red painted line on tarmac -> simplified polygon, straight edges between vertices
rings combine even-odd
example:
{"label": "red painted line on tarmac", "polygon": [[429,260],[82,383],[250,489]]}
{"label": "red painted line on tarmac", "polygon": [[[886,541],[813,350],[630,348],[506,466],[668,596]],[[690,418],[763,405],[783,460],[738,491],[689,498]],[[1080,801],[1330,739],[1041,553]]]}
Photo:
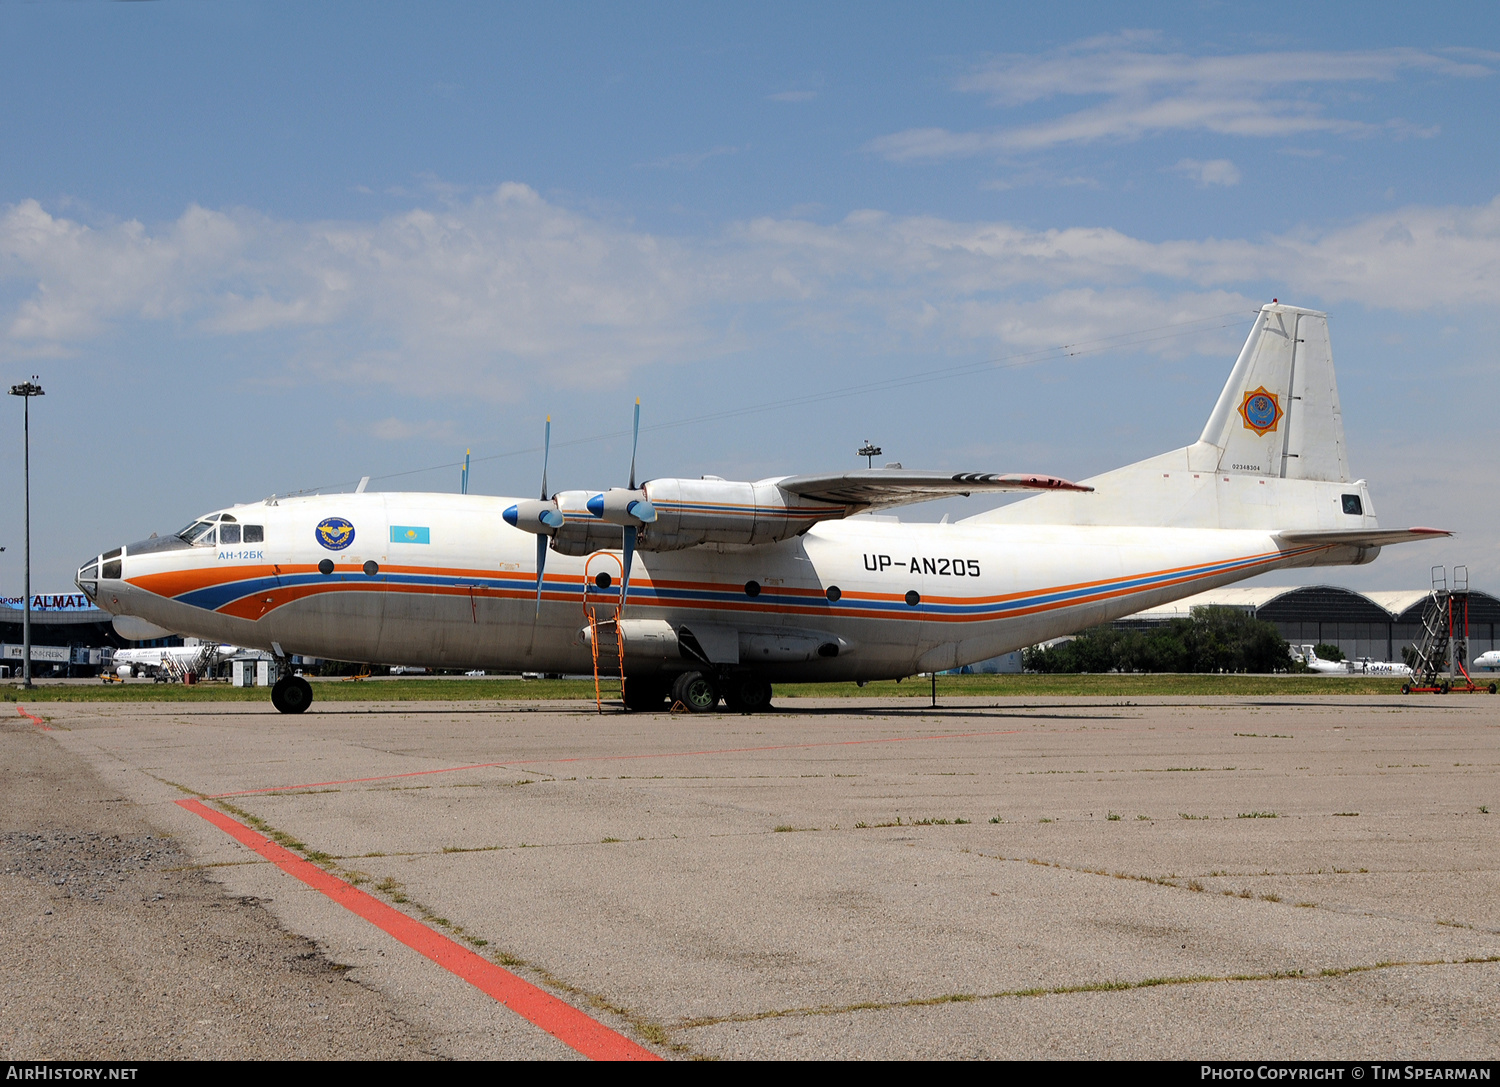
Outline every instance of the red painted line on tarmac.
{"label": "red painted line on tarmac", "polygon": [[46,725],[42,719],[28,712],[22,706],[17,705],[19,715],[29,718],[39,729],[46,731],[51,731],[50,726]]}
{"label": "red painted line on tarmac", "polygon": [[366,783],[471,770],[544,764],[560,764],[588,761],[612,761],[701,756],[807,749],[827,747],[910,742],[925,740],[947,740],[991,737],[1017,734],[1023,730],[994,731],[926,736],[910,736],[719,749],[603,756],[583,756],[501,761],[356,778],[211,794],[210,799],[226,798],[310,789],[338,785]]}
{"label": "red painted line on tarmac", "polygon": [[585,1056],[597,1060],[660,1060],[655,1054],[557,998],[269,840],[243,824],[193,799],[182,799],[178,805],[202,817],[278,867],[472,985]]}

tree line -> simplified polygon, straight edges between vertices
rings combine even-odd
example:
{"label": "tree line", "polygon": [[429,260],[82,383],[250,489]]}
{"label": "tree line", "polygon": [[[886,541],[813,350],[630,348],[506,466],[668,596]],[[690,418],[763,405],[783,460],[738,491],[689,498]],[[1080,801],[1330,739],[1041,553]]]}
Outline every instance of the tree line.
{"label": "tree line", "polygon": [[1258,620],[1242,609],[1226,607],[1195,607],[1190,618],[1174,620],[1142,630],[1119,629],[1106,625],[1085,630],[1071,641],[1048,646],[1035,646],[1023,651],[1023,667],[1029,671],[1052,673],[1155,672],[1236,672],[1269,673],[1296,670],[1287,644],[1273,623]]}

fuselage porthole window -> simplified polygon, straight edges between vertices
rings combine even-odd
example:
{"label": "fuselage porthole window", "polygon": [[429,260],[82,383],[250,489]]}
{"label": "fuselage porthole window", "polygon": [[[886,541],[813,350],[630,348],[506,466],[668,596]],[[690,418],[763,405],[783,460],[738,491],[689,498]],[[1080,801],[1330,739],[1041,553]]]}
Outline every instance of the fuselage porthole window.
{"label": "fuselage porthole window", "polygon": [[247,544],[264,542],[264,527],[260,525],[247,524],[243,526],[243,542]]}

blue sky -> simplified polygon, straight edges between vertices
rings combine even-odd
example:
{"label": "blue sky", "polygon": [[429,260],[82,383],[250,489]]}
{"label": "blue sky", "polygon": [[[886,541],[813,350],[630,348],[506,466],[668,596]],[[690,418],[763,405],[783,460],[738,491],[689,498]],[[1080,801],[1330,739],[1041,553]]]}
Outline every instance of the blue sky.
{"label": "blue sky", "polygon": [[[1500,270],[1499,20],[1489,7],[1243,5],[1070,5],[568,6],[147,3],[0,6],[0,358],[11,381],[36,373],[49,393],[34,411],[35,586],[61,589],[84,556],[228,503],[376,477],[375,488],[454,490],[464,449],[474,449],[473,490],[526,495],[536,487],[541,419],[554,416],[553,486],[623,484],[632,398],[643,397],[643,473],[749,477],[859,465],[853,450],[869,437],[906,466],[1087,475],[1194,440],[1260,303],[1275,298],[1329,310],[1354,472],[1370,479],[1382,522],[1457,528],[1453,543],[1390,550],[1371,567],[1306,574],[1360,587],[1420,587],[1432,563],[1468,562],[1479,585],[1500,591],[1500,515],[1466,492],[1500,471],[1493,419]],[[19,404],[0,466],[0,592],[19,591]],[[913,518],[978,512],[973,502],[914,508]]]}

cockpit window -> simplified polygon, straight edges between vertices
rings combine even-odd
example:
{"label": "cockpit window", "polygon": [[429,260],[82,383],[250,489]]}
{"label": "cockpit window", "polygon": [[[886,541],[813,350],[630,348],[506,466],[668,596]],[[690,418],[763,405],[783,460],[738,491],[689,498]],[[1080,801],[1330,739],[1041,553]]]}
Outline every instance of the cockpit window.
{"label": "cockpit window", "polygon": [[250,525],[248,524],[243,527],[243,542],[248,544],[251,543],[260,543],[264,541],[264,527],[260,525]]}
{"label": "cockpit window", "polygon": [[241,526],[236,523],[229,523],[222,520],[219,527],[219,543],[223,545],[241,543]]}
{"label": "cockpit window", "polygon": [[182,539],[191,544],[204,543],[210,545],[213,541],[213,535],[214,523],[202,519],[187,526],[177,534]]}

